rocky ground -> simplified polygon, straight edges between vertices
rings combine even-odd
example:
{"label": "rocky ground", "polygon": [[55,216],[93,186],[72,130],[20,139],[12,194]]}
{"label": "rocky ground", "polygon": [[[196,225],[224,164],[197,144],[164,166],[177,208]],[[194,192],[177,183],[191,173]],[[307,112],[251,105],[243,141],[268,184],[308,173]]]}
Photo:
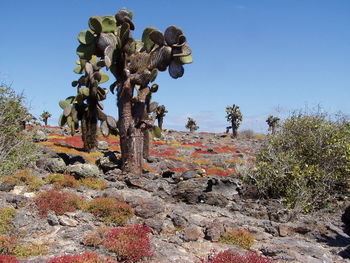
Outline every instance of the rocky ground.
{"label": "rocky ground", "polygon": [[[222,234],[233,229],[245,229],[253,233],[255,241],[250,250],[272,258],[278,262],[323,263],[350,262],[350,238],[341,219],[348,201],[343,201],[317,213],[294,215],[283,207],[283,203],[278,200],[261,200],[257,199],[253,188],[248,187],[241,181],[241,176],[254,162],[254,153],[259,146],[259,139],[232,139],[224,134],[198,133],[189,133],[170,131],[164,132],[163,137],[153,143],[150,157],[144,166],[144,177],[139,177],[132,174],[122,175],[119,162],[120,148],[115,138],[101,139],[99,144],[100,152],[88,154],[81,151],[81,143],[78,136],[71,138],[62,130],[47,127],[43,133],[37,133],[36,138],[43,149],[45,156],[30,167],[31,173],[36,177],[43,179],[53,173],[63,173],[73,175],[76,179],[89,178],[102,178],[106,183],[106,189],[96,190],[83,186],[63,189],[83,196],[87,200],[99,197],[108,197],[125,202],[134,208],[135,214],[127,223],[148,225],[152,230],[152,243],[154,256],[146,261],[157,263],[185,262],[192,263],[199,262],[213,249],[220,251],[230,248],[240,251],[245,250],[237,245],[219,243]],[[50,189],[54,186],[47,182],[34,190],[25,185],[2,182],[0,186],[0,207],[12,207],[16,209],[16,215],[13,219],[12,233],[19,236],[23,242],[45,246],[48,250],[48,254],[24,259],[20,262],[47,262],[48,258],[58,255],[80,253],[90,249],[102,255],[114,255],[101,247],[87,247],[83,241],[86,235],[103,227],[105,223],[98,217],[90,213],[79,210],[61,215],[50,213],[44,217],[40,217],[33,202],[40,191]]]}

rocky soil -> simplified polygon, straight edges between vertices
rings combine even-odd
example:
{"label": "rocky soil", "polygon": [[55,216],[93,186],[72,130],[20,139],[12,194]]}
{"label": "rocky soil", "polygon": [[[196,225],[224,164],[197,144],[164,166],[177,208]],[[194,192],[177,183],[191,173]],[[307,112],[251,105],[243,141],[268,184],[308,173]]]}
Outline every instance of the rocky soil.
{"label": "rocky soil", "polygon": [[[278,262],[325,263],[350,262],[350,238],[341,219],[348,202],[344,201],[317,213],[296,215],[286,210],[280,200],[258,200],[252,187],[245,186],[240,177],[254,161],[254,153],[259,146],[259,141],[254,139],[236,140],[229,138],[223,134],[193,133],[166,131],[161,139],[154,142],[151,149],[151,155],[145,164],[143,178],[131,174],[121,175],[118,145],[106,140],[99,143],[100,151],[91,161],[87,155],[79,154],[79,150],[62,139],[67,136],[62,130],[47,129],[43,132],[50,135],[48,142],[46,134],[37,135],[37,141],[45,141],[41,144],[46,155],[30,167],[34,175],[43,179],[51,173],[66,173],[78,178],[95,177],[104,179],[108,186],[103,190],[95,190],[82,186],[67,189],[89,199],[100,197],[110,197],[127,203],[135,209],[135,216],[129,220],[128,224],[145,224],[152,229],[152,240],[154,256],[146,262],[163,263],[190,263],[199,262],[213,249],[219,251],[231,248],[242,251],[238,246],[222,244],[218,242],[223,234],[230,229],[246,229],[254,234],[255,242],[250,250],[271,257]],[[30,191],[26,186],[0,183],[0,207],[14,207],[17,211],[13,224],[16,232],[28,243],[45,244],[49,250],[48,255],[24,259],[20,262],[44,262],[54,255],[74,254],[89,250],[95,251],[102,255],[114,255],[101,248],[91,248],[84,246],[82,242],[87,233],[96,230],[105,224],[100,219],[92,214],[83,211],[71,212],[59,216],[51,213],[46,217],[40,219],[32,201],[40,191],[52,188],[51,184],[44,184],[39,191]]]}

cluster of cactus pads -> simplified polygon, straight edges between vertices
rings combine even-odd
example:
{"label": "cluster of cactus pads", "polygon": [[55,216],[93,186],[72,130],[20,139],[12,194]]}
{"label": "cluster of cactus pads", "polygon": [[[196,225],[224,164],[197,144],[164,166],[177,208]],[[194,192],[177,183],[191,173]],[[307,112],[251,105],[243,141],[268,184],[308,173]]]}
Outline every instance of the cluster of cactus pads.
{"label": "cluster of cactus pads", "polygon": [[268,130],[271,131],[272,134],[275,134],[275,131],[278,125],[278,123],[280,119],[280,118],[272,116],[271,114],[267,119],[266,121],[269,127]]}
{"label": "cluster of cactus pads", "polygon": [[[102,59],[101,63],[114,74],[117,78],[124,74],[123,70],[127,69],[129,73],[134,75],[132,81],[142,87],[155,80],[158,71],[165,71],[169,66],[169,74],[174,78],[178,78],[182,76],[184,72],[183,64],[192,63],[191,49],[186,43],[186,38],[182,30],[175,26],[170,26],[166,29],[164,34],[155,28],[149,26],[143,31],[142,40],[136,40],[132,38],[131,32],[135,27],[132,21],[133,11],[127,12],[126,9],[122,9],[114,16],[109,15],[103,16],[94,16],[90,18],[88,23],[89,29],[80,32],[78,38],[80,44],[77,49],[77,53],[81,60],[89,61],[95,55]],[[78,65],[76,72],[82,71],[83,67]],[[119,83],[115,83],[111,88],[113,90]],[[123,65],[119,64],[125,60],[126,64]],[[123,57],[126,54],[127,58]]]}
{"label": "cluster of cactus pads", "polygon": [[[102,127],[107,134],[107,129],[119,132],[123,164],[122,168],[124,172],[132,171],[137,174],[141,174],[142,168],[142,155],[144,144],[144,137],[150,129],[157,130],[153,124],[156,114],[154,113],[158,105],[151,103],[151,94],[157,91],[158,85],[154,84],[150,86],[149,84],[155,81],[159,71],[164,71],[168,69],[170,76],[175,79],[184,76],[184,64],[192,63],[192,52],[181,29],[175,26],[169,26],[164,33],[153,27],[147,27],[143,32],[141,40],[137,40],[132,37],[132,32],[135,28],[133,21],[133,11],[128,12],[124,7],[114,15],[92,16],[88,21],[89,28],[80,32],[78,36],[79,45],[76,52],[79,57],[78,64],[74,71],[78,74],[85,74],[77,81],[73,82],[73,86],[78,86],[78,94],[74,98],[68,97],[63,104],[64,113],[60,121],[61,125],[67,123],[74,131],[77,127],[78,120],[82,120],[82,126],[84,146],[89,151],[95,144],[85,144],[83,123],[88,127],[96,127],[97,120],[102,120]],[[108,76],[102,72],[102,67],[110,71],[116,79],[110,87],[110,91],[114,94],[117,90],[117,102],[119,114],[118,124],[114,119],[102,113],[103,108],[99,101],[105,99],[107,91],[98,85],[108,80]],[[97,128],[91,128],[86,139],[91,140],[95,138],[94,133]]]}
{"label": "cluster of cactus pads", "polygon": [[231,123],[231,126],[229,126],[226,128],[226,132],[228,132],[231,128],[232,130],[232,134],[233,138],[236,138],[237,136],[237,131],[242,121],[242,114],[238,106],[234,104],[232,105],[234,106],[227,106],[226,109],[226,113],[227,113],[226,117],[227,121]]}

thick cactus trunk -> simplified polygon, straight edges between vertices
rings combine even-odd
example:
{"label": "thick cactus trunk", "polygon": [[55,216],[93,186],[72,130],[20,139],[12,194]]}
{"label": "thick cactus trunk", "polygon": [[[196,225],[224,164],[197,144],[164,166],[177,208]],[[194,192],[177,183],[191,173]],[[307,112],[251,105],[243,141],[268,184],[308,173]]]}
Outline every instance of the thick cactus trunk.
{"label": "thick cactus trunk", "polygon": [[[81,128],[82,132],[82,138],[84,145],[84,149],[89,152],[98,150],[97,149],[98,144],[97,129],[98,119],[97,100],[92,96],[87,100],[89,100],[88,105],[88,111],[83,115]],[[93,90],[92,93],[93,95]]]}
{"label": "thick cactus trunk", "polygon": [[132,100],[133,88],[131,82],[128,77],[124,82],[122,87],[118,91],[118,102],[119,120],[118,125],[120,136],[120,143],[122,155],[122,169],[123,173],[133,173],[137,175],[142,175],[143,140],[144,134],[141,125],[139,125],[139,121],[143,114],[144,110],[144,105],[133,105]]}
{"label": "thick cactus trunk", "polygon": [[234,124],[236,123],[232,123],[232,127],[231,125],[232,129],[232,136],[233,138],[237,138],[238,133],[237,132],[238,128],[237,125]]}
{"label": "thick cactus trunk", "polygon": [[150,143],[150,137],[149,132],[148,130],[144,130],[143,133],[143,157],[146,161],[149,157]]}
{"label": "thick cactus trunk", "polygon": [[163,117],[159,117],[158,120],[158,127],[162,130],[163,121]]}

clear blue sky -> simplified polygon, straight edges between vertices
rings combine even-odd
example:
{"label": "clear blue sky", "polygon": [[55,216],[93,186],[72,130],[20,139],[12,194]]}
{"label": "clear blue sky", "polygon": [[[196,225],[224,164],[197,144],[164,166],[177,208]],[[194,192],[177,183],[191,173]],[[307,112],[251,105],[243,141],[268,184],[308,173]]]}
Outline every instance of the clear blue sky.
{"label": "clear blue sky", "polygon": [[[184,78],[173,80],[166,71],[158,75],[157,82],[161,87],[153,99],[166,106],[169,111],[164,124],[165,128],[172,128],[183,130],[188,115],[196,119],[202,131],[224,131],[227,124],[225,117],[225,106],[235,104],[239,105],[244,116],[242,129],[251,128],[257,131],[266,131],[265,119],[270,114],[285,114],[294,109],[320,104],[329,112],[341,111],[350,115],[350,0],[219,0],[213,1],[185,0],[169,1],[161,0],[151,1],[137,0],[119,1],[115,0],[85,1],[70,0],[50,1],[35,0],[27,1],[12,0],[1,2],[0,31],[2,35],[0,43],[0,79],[12,84],[15,91],[24,91],[33,113],[38,116],[46,109],[54,115],[50,123],[56,125],[61,110],[57,104],[59,100],[75,93],[75,88],[70,86],[71,81],[77,79],[78,75],[72,72],[77,58],[75,51],[78,45],[77,36],[80,31],[88,28],[87,23],[89,17],[95,15],[113,14],[122,7],[135,10],[134,20],[136,27],[134,37],[139,39],[146,26],[151,25],[163,31],[169,25],[175,24],[182,28],[193,51],[194,63],[186,66]],[[110,94],[109,98],[104,103],[108,114],[117,116],[116,97]]]}

